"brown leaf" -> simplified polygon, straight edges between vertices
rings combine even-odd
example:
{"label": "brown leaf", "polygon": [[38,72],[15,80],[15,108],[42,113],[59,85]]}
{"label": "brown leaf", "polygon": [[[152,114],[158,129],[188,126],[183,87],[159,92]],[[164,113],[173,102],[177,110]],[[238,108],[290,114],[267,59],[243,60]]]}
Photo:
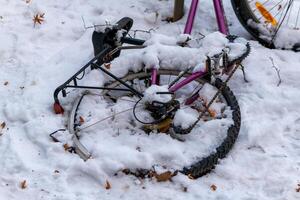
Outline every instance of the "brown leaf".
{"label": "brown leaf", "polygon": [[81,116],[80,115],[79,120],[80,124],[83,124],[85,121],[83,117]]}
{"label": "brown leaf", "polygon": [[148,174],[149,179],[150,178],[153,178],[156,174],[156,172],[151,170],[150,170]]}
{"label": "brown leaf", "polygon": [[23,180],[20,184],[21,189],[26,189],[27,187],[27,185],[26,180]]}
{"label": "brown leaf", "polygon": [[123,169],[122,172],[127,175],[131,172],[130,171],[129,169]]}
{"label": "brown leaf", "polygon": [[63,146],[66,152],[67,151],[71,148],[70,147],[66,142]]}
{"label": "brown leaf", "polygon": [[107,190],[111,189],[111,185],[108,180],[106,180],[105,185],[105,189]]}
{"label": "brown leaf", "polygon": [[158,182],[163,182],[171,180],[172,176],[173,178],[173,173],[169,171],[165,171],[167,172],[164,172],[160,174],[155,173],[154,175]]}
{"label": "brown leaf", "polygon": [[212,191],[216,191],[217,190],[217,186],[213,184],[210,186],[210,187]]}
{"label": "brown leaf", "polygon": [[195,178],[190,174],[187,175],[189,179],[195,180]]}
{"label": "brown leaf", "polygon": [[3,121],[0,125],[1,129],[4,129],[6,125],[5,121],[4,123]]}
{"label": "brown leaf", "polygon": [[217,112],[214,110],[209,108],[208,111],[209,115],[213,118],[215,118],[217,116]]}
{"label": "brown leaf", "polygon": [[34,27],[36,24],[42,24],[43,20],[44,22],[44,17],[45,13],[41,13],[43,14],[39,13],[35,15],[34,15],[33,19],[32,19],[34,23]]}
{"label": "brown leaf", "polygon": [[111,67],[111,63],[104,63],[104,67],[107,69],[110,69]]}

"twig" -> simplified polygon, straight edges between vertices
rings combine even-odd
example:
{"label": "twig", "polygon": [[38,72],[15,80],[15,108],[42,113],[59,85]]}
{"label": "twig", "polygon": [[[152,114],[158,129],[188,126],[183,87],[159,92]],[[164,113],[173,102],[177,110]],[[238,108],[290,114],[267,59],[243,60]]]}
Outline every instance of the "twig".
{"label": "twig", "polygon": [[272,68],[274,68],[275,69],[279,80],[277,84],[277,86],[278,88],[281,83],[282,81],[280,74],[280,69],[279,68],[275,66],[274,61],[272,57],[269,57],[270,61],[271,59],[272,64]]}
{"label": "twig", "polygon": [[200,32],[197,33],[202,37],[195,39],[197,40],[201,40],[205,38],[207,36],[205,35]]}
{"label": "twig", "polygon": [[136,37],[136,33],[139,32],[141,32],[151,34],[149,33],[154,32],[159,28],[150,28],[152,29],[144,30],[138,29],[134,30],[130,30],[131,33],[132,31],[134,35],[133,36],[134,39]]}
{"label": "twig", "polygon": [[240,65],[243,75],[244,81],[247,83],[249,83],[248,79],[246,77],[245,68],[241,63]]}
{"label": "twig", "polygon": [[58,132],[66,131],[66,129],[59,129],[55,131],[50,134],[49,135],[54,142],[60,142],[54,135]]}
{"label": "twig", "polygon": [[91,26],[86,26],[85,20],[84,20],[83,16],[81,16],[84,28],[85,29],[95,28],[94,29],[97,27],[112,26],[109,22],[106,21],[106,24],[98,24],[100,25],[96,24],[95,26],[95,24]]}

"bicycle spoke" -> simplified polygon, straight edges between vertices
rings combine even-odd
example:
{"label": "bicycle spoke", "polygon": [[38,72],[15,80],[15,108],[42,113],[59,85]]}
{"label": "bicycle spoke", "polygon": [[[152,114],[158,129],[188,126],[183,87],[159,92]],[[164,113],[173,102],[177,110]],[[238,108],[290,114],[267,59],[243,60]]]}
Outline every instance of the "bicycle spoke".
{"label": "bicycle spoke", "polygon": [[293,28],[297,29],[298,25],[299,18],[300,14],[300,7],[299,7],[296,20],[295,27]]}
{"label": "bicycle spoke", "polygon": [[124,110],[114,114],[101,119],[96,121],[91,124],[79,129],[78,131],[80,132],[81,131],[87,129],[100,123],[112,118],[116,117],[118,115],[125,113],[129,111],[132,111],[133,109],[134,108],[131,108]]}
{"label": "bicycle spoke", "polygon": [[[279,5],[283,0],[282,0],[279,2],[270,9],[267,11],[270,12],[272,15],[271,11]],[[262,16],[258,19],[261,20],[263,16]],[[275,16],[274,15],[274,17],[275,17]]]}
{"label": "bicycle spoke", "polygon": [[278,25],[272,38],[271,42],[275,42],[274,41],[276,38],[277,34],[283,23],[287,15],[289,10],[293,3],[293,1],[290,1],[288,6],[287,9],[286,13],[285,13],[283,18],[279,25]]}

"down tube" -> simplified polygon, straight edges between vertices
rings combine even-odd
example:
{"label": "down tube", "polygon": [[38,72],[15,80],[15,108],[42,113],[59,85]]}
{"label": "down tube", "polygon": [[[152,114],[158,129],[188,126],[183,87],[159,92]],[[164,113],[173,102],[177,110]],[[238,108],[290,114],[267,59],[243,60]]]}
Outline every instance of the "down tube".
{"label": "down tube", "polygon": [[198,71],[200,72],[196,72],[192,74],[180,82],[176,84],[169,89],[170,92],[175,92],[186,85],[198,78],[199,78],[203,77],[206,73],[207,72]]}
{"label": "down tube", "polygon": [[219,29],[220,32],[226,35],[230,34],[229,33],[228,25],[227,22],[223,6],[222,1],[223,0],[215,0],[213,1],[214,5],[215,13],[216,16]]}

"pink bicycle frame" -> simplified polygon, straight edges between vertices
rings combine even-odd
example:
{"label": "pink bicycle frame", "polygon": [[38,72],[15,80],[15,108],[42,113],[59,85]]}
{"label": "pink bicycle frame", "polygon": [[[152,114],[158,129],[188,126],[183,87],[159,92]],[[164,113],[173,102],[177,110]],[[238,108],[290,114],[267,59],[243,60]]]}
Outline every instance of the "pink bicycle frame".
{"label": "pink bicycle frame", "polygon": [[[227,22],[224,11],[222,0],[213,0],[215,12],[219,30],[222,34],[228,35],[229,33]],[[189,12],[188,17],[184,31],[184,34],[191,34],[195,17],[196,15],[199,0],[192,0]],[[192,74],[183,80],[169,88],[170,93],[171,92],[175,92],[184,86],[197,79],[203,77],[206,73],[206,71],[200,71]],[[158,71],[156,68],[152,68],[151,80],[151,84],[159,84],[157,76],[158,76]],[[198,94],[193,95],[193,96],[186,100],[186,104],[190,104],[194,102],[198,97]]]}
{"label": "pink bicycle frame", "polygon": [[[216,17],[219,29],[220,32],[226,35],[228,35],[229,34],[227,22],[224,11],[222,0],[213,0]],[[184,31],[185,34],[191,34],[194,21],[196,14],[197,9],[199,0],[192,0],[190,8],[186,25]]]}

